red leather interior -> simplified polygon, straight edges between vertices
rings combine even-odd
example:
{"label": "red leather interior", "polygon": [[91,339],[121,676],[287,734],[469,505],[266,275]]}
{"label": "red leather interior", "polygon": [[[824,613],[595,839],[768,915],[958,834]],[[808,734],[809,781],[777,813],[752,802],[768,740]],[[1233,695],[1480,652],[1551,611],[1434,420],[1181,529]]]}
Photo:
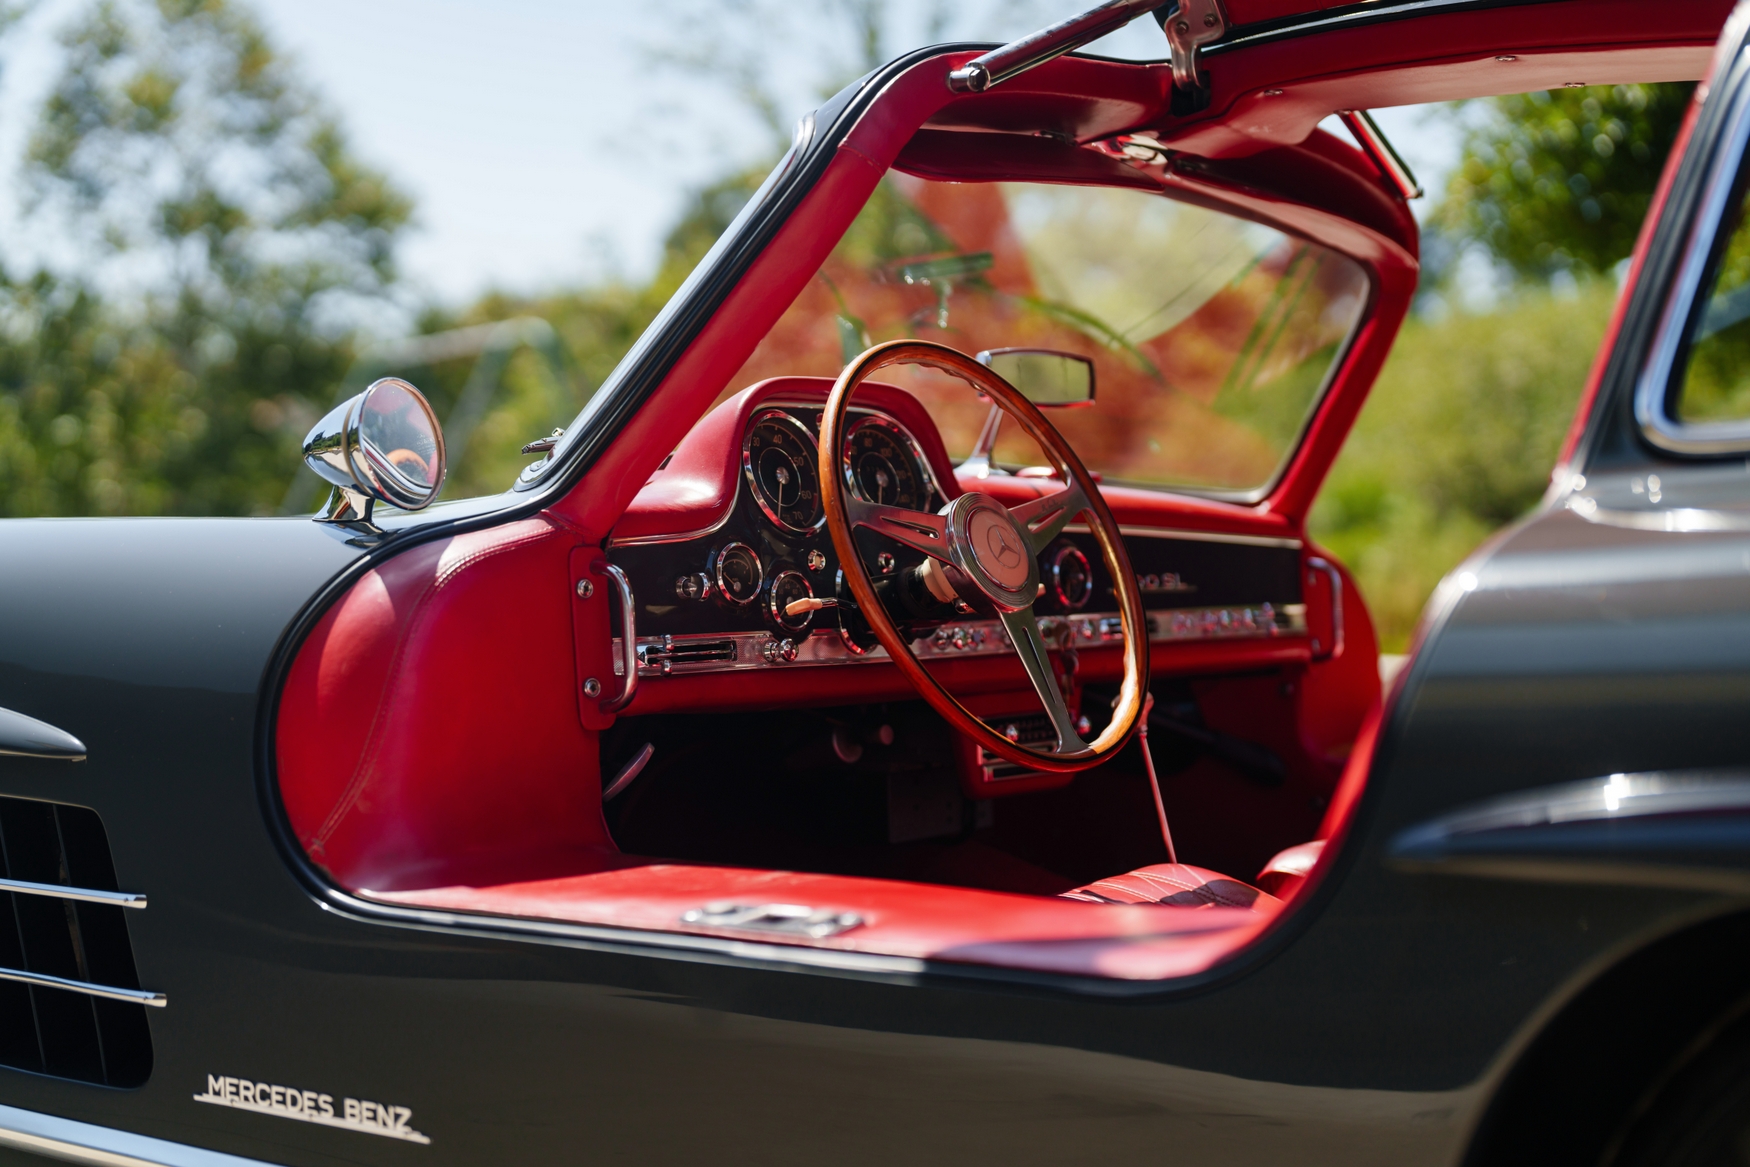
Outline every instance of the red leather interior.
{"label": "red leather interior", "polygon": [[1091,903],[1126,904],[1149,904],[1185,909],[1235,909],[1264,912],[1274,911],[1278,905],[1275,897],[1231,878],[1199,867],[1176,863],[1168,863],[1141,868],[1131,872],[1102,879],[1064,893],[1061,897]]}
{"label": "red leather interior", "polygon": [[1310,874],[1324,851],[1326,840],[1318,839],[1284,849],[1272,858],[1256,878],[1258,886],[1276,897],[1286,900],[1294,894]]}
{"label": "red leather interior", "polygon": [[394,888],[471,879],[493,880],[572,870],[589,849],[613,846],[600,816],[596,739],[581,726],[575,701],[568,560],[577,537],[561,523],[543,516],[415,547],[368,572],[323,616],[300,650],[281,695],[276,749],[281,799],[293,829],[310,858],[346,888]]}
{"label": "red leather interior", "polygon": [[[1256,937],[1281,907],[1268,893],[1233,907],[1245,886],[1201,869],[1152,867],[1087,885],[1087,897],[1137,899],[1116,905],[858,878],[650,862],[617,853],[602,818],[594,718],[579,702],[577,660],[602,665],[603,609],[579,609],[575,585],[611,530],[620,538],[707,528],[733,498],[742,418],[777,382],[757,386],[695,430],[695,423],[814,272],[894,160],[943,167],[939,142],[919,127],[1066,133],[1080,142],[1160,122],[1170,82],[1161,68],[1062,58],[985,95],[954,97],[941,74],[967,54],[922,63],[891,83],[724,303],[568,494],[543,516],[415,547],[372,568],[323,616],[300,649],[281,696],[274,749],[283,808],[303,848],[339,885],[389,902],[652,930],[712,932],[680,918],[706,902],[794,903],[858,913],[864,925],[810,946],[1117,977],[1159,978],[1201,971]],[[1219,205],[1354,254],[1373,271],[1376,298],[1290,466],[1255,507],[1110,486],[1104,493],[1123,524],[1301,538],[1304,518],[1406,311],[1416,278],[1415,224],[1354,150],[1311,129],[1332,111],[1563,84],[1698,76],[1729,5],[1725,0],[1670,6],[1650,22],[1644,2],[1602,0],[1514,6],[1514,62],[1501,62],[1502,8],[1481,8],[1401,22],[1349,27],[1228,53],[1210,61],[1215,98],[1207,112],[1153,126],[1179,150],[1223,161],[1205,169],[1178,166],[1160,179],[1182,197]],[[1346,650],[1317,661],[1303,642],[1190,643],[1156,648],[1156,669],[1202,676],[1260,669],[1285,709],[1270,732],[1299,737],[1308,782],[1333,793],[1318,837],[1339,840],[1364,781],[1379,718],[1372,627],[1345,574]],[[908,697],[890,667],[670,679],[643,689],[636,711]],[[1243,721],[1260,697],[1227,679],[1206,700],[1212,721]],[[997,661],[954,661],[969,684],[1020,690]],[[1237,24],[1301,9],[1306,0],[1231,0]],[[886,404],[925,442],[935,437],[900,393]],[[980,485],[995,494],[1038,492],[1050,483],[994,478]],[[1168,912],[1154,905],[1188,893],[1197,910]],[[951,473],[938,442],[925,448],[946,483]],[[1333,844],[1308,870],[1312,879],[1338,849]],[[1100,650],[1087,651],[1084,669],[1102,668]]]}

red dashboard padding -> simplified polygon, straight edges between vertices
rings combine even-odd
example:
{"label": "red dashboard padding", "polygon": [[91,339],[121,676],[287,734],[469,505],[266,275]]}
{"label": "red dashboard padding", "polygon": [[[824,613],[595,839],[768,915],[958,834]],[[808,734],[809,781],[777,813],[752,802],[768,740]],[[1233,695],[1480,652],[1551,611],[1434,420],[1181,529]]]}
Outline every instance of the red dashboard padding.
{"label": "red dashboard padding", "polygon": [[[670,538],[707,531],[723,519],[734,502],[742,475],[742,437],[755,411],[778,399],[825,405],[833,380],[821,377],[777,377],[752,385],[714,408],[685,436],[665,465],[652,474],[612,530],[616,542],[661,536]],[[953,468],[933,420],[915,397],[895,387],[868,382],[857,390],[855,405],[882,409],[904,425],[918,442],[944,491],[952,498],[959,494]]]}
{"label": "red dashboard padding", "polygon": [[600,814],[596,740],[578,723],[567,560],[578,539],[558,522],[538,517],[417,547],[370,570],[324,615],[299,651],[281,696],[275,745],[281,798],[295,833],[311,858],[345,887],[395,888],[461,880],[525,878],[578,869],[588,848],[613,847]]}
{"label": "red dashboard padding", "polygon": [[[1154,980],[1200,973],[1248,944],[1274,920],[1279,902],[1263,895],[1252,909],[1217,906],[1188,911],[1172,907],[1080,903],[1065,899],[855,877],[673,864],[652,864],[547,880],[488,887],[454,886],[372,894],[374,898],[394,904],[657,931],[690,933],[815,948],[1123,979]],[[864,923],[848,931],[819,940],[712,927],[683,920],[685,913],[716,902],[752,906],[783,904],[857,914]]]}

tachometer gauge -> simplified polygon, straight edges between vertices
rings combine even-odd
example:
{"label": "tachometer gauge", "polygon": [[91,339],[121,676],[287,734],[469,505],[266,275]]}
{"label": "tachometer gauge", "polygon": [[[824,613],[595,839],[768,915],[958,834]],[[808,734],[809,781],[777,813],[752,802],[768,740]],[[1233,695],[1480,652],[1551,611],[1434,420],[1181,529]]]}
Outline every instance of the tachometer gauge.
{"label": "tachometer gauge", "polygon": [[791,414],[772,408],[756,415],[743,441],[743,468],[755,498],[766,517],[783,529],[800,534],[818,527],[824,516],[819,488],[817,444],[808,429]]}
{"label": "tachometer gauge", "polygon": [[919,453],[910,435],[896,423],[884,417],[868,416],[854,422],[846,435],[841,461],[845,480],[855,495],[865,501],[915,510],[929,510],[933,493]]}
{"label": "tachometer gauge", "polygon": [[728,544],[716,554],[713,565],[713,574],[720,596],[732,603],[745,606],[758,598],[763,576],[760,560],[752,548],[739,542]]}
{"label": "tachometer gauge", "polygon": [[788,605],[796,601],[813,598],[813,591],[808,581],[799,571],[785,570],[775,577],[769,592],[769,612],[775,624],[789,631],[800,632],[807,628],[812,621],[814,614],[812,610],[790,615],[787,611]]}

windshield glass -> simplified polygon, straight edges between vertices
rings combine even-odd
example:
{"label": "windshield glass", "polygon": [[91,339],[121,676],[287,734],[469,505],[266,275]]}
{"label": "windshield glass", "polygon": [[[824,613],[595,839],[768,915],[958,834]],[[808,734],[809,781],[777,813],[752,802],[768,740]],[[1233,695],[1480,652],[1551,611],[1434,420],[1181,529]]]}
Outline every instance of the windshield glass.
{"label": "windshield glass", "polygon": [[[1052,411],[1051,418],[1091,468],[1109,481],[1226,492],[1253,492],[1269,484],[1284,463],[1366,301],[1368,286],[1362,267],[1345,256],[1249,221],[1135,189],[1026,183],[946,183],[890,172],[829,258],[724,391],[724,396],[778,374],[833,376],[869,344],[904,337],[938,341],[970,353],[1006,347],[1050,348],[1085,355],[1096,362],[1096,403],[1091,407]],[[971,452],[988,407],[925,370],[889,369],[878,376],[924,398],[956,459]],[[1011,423],[998,441],[992,461],[1012,470],[1037,458],[1031,443]]]}

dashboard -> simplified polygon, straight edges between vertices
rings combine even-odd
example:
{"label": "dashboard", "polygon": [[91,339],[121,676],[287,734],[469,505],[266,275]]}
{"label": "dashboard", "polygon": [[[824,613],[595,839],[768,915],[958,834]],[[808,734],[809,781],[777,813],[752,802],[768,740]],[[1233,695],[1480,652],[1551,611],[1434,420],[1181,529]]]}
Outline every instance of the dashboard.
{"label": "dashboard", "polygon": [[[786,377],[748,390],[717,407],[653,475],[608,544],[607,555],[632,582],[639,677],[869,663],[887,659],[854,608],[825,522],[819,479],[818,432],[829,380]],[[1235,640],[1307,635],[1298,540],[1126,527],[1123,536],[1141,589],[1152,642]],[[849,490],[867,501],[934,512],[962,491],[934,424],[916,400],[896,389],[868,385],[850,408],[843,447],[831,463]],[[1002,624],[964,605],[943,605],[917,582],[923,554],[860,528],[853,535],[877,591],[921,659],[1010,654]],[[1092,533],[1072,525],[1039,557],[1043,593],[1034,608],[1049,643],[1090,649],[1122,639],[1112,583]],[[616,623],[615,660],[620,660],[620,629]]]}

